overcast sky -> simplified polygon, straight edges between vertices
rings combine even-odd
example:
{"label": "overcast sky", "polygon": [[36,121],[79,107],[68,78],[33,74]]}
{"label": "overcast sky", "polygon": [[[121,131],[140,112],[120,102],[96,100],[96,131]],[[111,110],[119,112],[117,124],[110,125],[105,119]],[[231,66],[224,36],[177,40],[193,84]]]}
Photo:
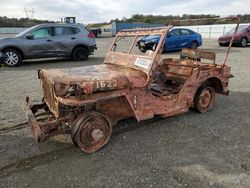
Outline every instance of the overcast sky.
{"label": "overcast sky", "polygon": [[250,14],[249,0],[155,0],[157,1],[149,0],[0,0],[0,16],[17,17],[25,17],[24,7],[30,11],[33,7],[35,11],[35,18],[40,19],[45,19],[57,21],[66,16],[74,16],[77,18],[77,22],[88,23],[95,23],[107,21],[107,23],[111,19],[127,17],[128,18],[133,14],[143,14],[166,15],[199,14],[213,14],[227,16],[225,15],[244,14]]}

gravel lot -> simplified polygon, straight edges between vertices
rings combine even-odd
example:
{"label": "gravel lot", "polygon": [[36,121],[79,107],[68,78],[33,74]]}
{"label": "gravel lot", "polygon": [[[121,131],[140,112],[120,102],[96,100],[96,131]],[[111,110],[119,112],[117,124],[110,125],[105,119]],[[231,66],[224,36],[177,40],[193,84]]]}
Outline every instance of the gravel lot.
{"label": "gravel lot", "polygon": [[[132,119],[121,121],[115,129],[110,143],[101,150],[91,155],[83,153],[71,143],[71,138],[67,135],[55,137],[40,145],[36,144],[32,139],[30,130],[26,123],[26,119],[22,109],[23,100],[26,95],[30,96],[33,102],[38,102],[42,98],[37,73],[38,68],[58,68],[75,67],[98,64],[102,63],[112,38],[97,38],[98,51],[86,62],[72,62],[68,60],[60,60],[32,62],[25,62],[22,67],[14,68],[0,67],[0,86],[1,90],[0,101],[0,187],[199,187],[250,187],[250,72],[250,46],[243,48],[233,48],[229,58],[229,63],[232,67],[232,72],[235,77],[230,82],[231,94],[227,97],[217,95],[216,104],[214,109],[205,114],[199,114],[193,111],[186,114],[164,119],[155,119],[139,123]],[[216,40],[204,40],[203,48],[214,50],[217,54],[217,62],[221,62],[227,48],[218,47]],[[179,52],[163,54],[165,56],[179,57]]]}

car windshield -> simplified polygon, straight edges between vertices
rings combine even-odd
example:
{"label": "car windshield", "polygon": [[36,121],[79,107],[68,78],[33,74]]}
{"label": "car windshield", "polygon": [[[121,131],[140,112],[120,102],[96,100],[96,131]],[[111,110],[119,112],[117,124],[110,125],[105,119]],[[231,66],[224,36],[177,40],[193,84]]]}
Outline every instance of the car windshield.
{"label": "car windshield", "polygon": [[31,27],[27,29],[26,29],[15,36],[16,37],[20,37],[27,33],[28,33],[36,27],[37,26],[32,26],[34,27]]}
{"label": "car windshield", "polygon": [[[240,27],[239,25],[239,29],[238,27],[237,33],[241,33],[245,31],[248,26],[246,25],[241,25]],[[231,30],[226,33],[228,34],[233,34],[235,32],[235,28],[231,29]]]}

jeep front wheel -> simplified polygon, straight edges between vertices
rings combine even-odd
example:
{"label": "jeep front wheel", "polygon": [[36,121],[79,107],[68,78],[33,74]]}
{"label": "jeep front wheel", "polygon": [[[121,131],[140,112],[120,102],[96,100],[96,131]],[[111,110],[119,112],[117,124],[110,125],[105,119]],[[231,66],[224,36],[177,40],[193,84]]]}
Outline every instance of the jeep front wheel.
{"label": "jeep front wheel", "polygon": [[214,105],[215,101],[215,92],[213,88],[211,87],[200,87],[197,92],[194,101],[194,105],[195,109],[197,109],[200,113],[204,113],[211,109]]}
{"label": "jeep front wheel", "polygon": [[73,124],[71,135],[73,142],[83,151],[87,153],[93,153],[98,150],[102,148],[110,140],[112,132],[112,126],[109,120],[101,114],[100,114],[96,112],[91,112],[82,115],[77,118]]}

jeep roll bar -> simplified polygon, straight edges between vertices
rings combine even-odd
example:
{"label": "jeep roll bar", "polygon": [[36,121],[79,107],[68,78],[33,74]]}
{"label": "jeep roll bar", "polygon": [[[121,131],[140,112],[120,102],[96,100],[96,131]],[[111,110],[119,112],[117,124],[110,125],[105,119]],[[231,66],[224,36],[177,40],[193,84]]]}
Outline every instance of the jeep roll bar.
{"label": "jeep roll bar", "polygon": [[210,20],[215,20],[215,24],[218,21],[223,21],[232,20],[236,21],[237,26],[236,24],[235,30],[233,36],[230,41],[230,43],[228,47],[228,49],[224,58],[223,63],[222,61],[222,66],[224,67],[228,58],[229,53],[231,49],[233,41],[236,35],[240,22],[240,18],[237,16],[228,16],[230,17],[214,18],[208,18],[196,19],[192,19],[178,20],[174,20],[172,21],[168,24],[165,25],[171,26],[174,24],[172,23],[181,22],[195,21]]}

